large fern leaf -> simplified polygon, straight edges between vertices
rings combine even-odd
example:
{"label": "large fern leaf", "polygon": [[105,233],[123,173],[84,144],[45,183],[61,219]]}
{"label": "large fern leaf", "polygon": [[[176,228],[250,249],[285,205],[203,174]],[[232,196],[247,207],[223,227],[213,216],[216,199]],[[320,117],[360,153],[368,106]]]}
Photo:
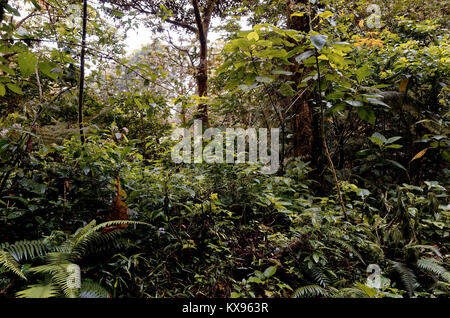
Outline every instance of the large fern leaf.
{"label": "large fern leaf", "polygon": [[450,283],[450,272],[446,270],[443,266],[440,265],[440,262],[435,259],[431,258],[422,258],[417,261],[417,267],[426,272],[431,273],[441,278],[448,283]]}
{"label": "large fern leaf", "polygon": [[36,257],[45,255],[50,248],[42,240],[38,240],[30,241],[24,240],[22,241],[18,241],[13,244],[5,243],[0,244],[0,249],[4,250],[10,253],[14,258],[18,262],[22,260],[29,260]]}
{"label": "large fern leaf", "polygon": [[9,252],[2,250],[0,250],[0,265],[7,270],[11,271],[12,272],[18,276],[26,280],[26,278],[22,271],[21,272],[20,266]]}
{"label": "large fern leaf", "polygon": [[407,291],[409,296],[412,297],[414,289],[415,289],[418,284],[414,272],[404,264],[399,262],[391,261],[390,261],[393,265],[394,269],[398,272],[403,283]]}
{"label": "large fern leaf", "polygon": [[17,292],[16,295],[19,298],[46,298],[55,297],[59,295],[59,289],[55,286],[51,284],[47,284],[49,285],[30,285],[27,289]]}
{"label": "large fern leaf", "polygon": [[82,285],[79,293],[79,297],[82,298],[110,298],[110,293],[102,286],[101,285],[90,280],[86,280],[82,282]]}
{"label": "large fern leaf", "polygon": [[316,283],[325,288],[329,285],[329,280],[327,276],[325,274],[319,267],[315,266],[310,269],[310,272]]}

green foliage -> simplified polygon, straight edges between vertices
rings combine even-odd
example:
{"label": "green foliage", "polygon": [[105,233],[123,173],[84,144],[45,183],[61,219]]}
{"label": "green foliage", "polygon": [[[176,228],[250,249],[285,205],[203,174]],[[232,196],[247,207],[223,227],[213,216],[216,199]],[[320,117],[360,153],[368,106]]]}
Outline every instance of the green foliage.
{"label": "green foliage", "polygon": [[[223,38],[208,45],[208,96],[194,97],[200,53],[196,38],[183,35],[176,41],[163,32],[140,50],[126,56],[120,34],[140,23],[122,2],[110,1],[114,6],[89,6],[87,58],[90,68],[86,76],[84,120],[85,143],[80,142],[78,105],[80,6],[68,0],[46,0],[48,6],[32,0],[31,10],[20,0],[7,7],[0,31],[0,227],[0,289],[6,297],[37,298],[60,297],[102,298],[201,297],[355,297],[368,298],[401,297],[449,298],[450,292],[449,256],[450,212],[448,197],[449,181],[449,42],[446,17],[441,1],[377,1],[383,8],[382,29],[368,29],[367,1],[305,1],[289,8],[283,0],[237,2],[219,1],[212,14],[224,20]],[[200,105],[207,105],[210,127],[281,128],[282,169],[272,176],[260,173],[260,164],[175,164],[169,156],[175,141],[168,138],[174,128],[190,126]],[[178,18],[194,26],[190,11],[145,1],[157,19],[147,22],[158,31],[166,31],[166,24]],[[71,268],[81,266],[81,287],[71,285]],[[244,15],[251,23],[251,29],[241,30],[237,18]],[[336,171],[333,176],[323,145],[325,141]],[[112,220],[119,204],[124,220]],[[22,21],[17,13],[33,13]],[[335,187],[340,188],[345,214]]]}
{"label": "green foliage", "polygon": [[11,254],[6,251],[2,250],[0,252],[0,265],[20,277],[24,279],[26,279],[25,275],[22,272],[19,266],[19,265]]}

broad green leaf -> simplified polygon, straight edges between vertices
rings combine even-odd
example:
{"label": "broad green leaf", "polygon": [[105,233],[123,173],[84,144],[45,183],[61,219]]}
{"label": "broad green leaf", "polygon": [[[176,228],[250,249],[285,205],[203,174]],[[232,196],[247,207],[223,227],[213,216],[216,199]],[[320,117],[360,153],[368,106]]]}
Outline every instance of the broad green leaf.
{"label": "broad green leaf", "polygon": [[326,19],[334,15],[333,14],[333,13],[329,11],[325,11],[325,12],[318,14],[318,16],[324,19]]}
{"label": "broad green leaf", "polygon": [[390,144],[392,145],[388,145],[384,148],[395,149],[400,149],[404,146],[397,144]]}
{"label": "broad green leaf", "polygon": [[6,93],[6,89],[4,85],[0,83],[0,96],[4,96]]}
{"label": "broad green leaf", "polygon": [[277,268],[276,266],[271,266],[269,267],[264,271],[263,275],[268,278],[269,277],[273,276],[276,272]]}
{"label": "broad green leaf", "polygon": [[351,100],[347,100],[344,102],[354,107],[359,107],[363,106],[363,103],[360,101]]}
{"label": "broad green leaf", "polygon": [[373,98],[366,98],[367,102],[372,103],[370,104],[380,105],[385,107],[390,108],[390,106],[383,102],[377,99]]}
{"label": "broad green leaf", "polygon": [[372,136],[373,137],[369,137],[369,140],[381,147],[384,143],[383,144],[383,140],[380,139],[380,138]]}
{"label": "broad green leaf", "polygon": [[328,36],[318,34],[320,35],[314,35],[310,36],[310,39],[313,45],[316,49],[320,51],[325,45],[327,41]]}
{"label": "broad green leaf", "polygon": [[8,89],[17,94],[22,95],[23,95],[23,93],[20,87],[15,84],[11,83],[7,83],[6,86],[7,84]]}
{"label": "broad green leaf", "polygon": [[403,137],[399,136],[394,136],[396,137],[392,137],[387,140],[386,143],[390,144],[395,142],[401,139]]}
{"label": "broad green leaf", "polygon": [[264,283],[262,279],[261,281],[261,279],[254,276],[250,277],[248,280],[248,282],[252,282],[255,283],[260,284]]}
{"label": "broad green leaf", "polygon": [[360,83],[368,76],[371,74],[371,70],[369,66],[365,65],[358,69],[357,69],[355,73],[357,78],[357,81]]}
{"label": "broad green leaf", "polygon": [[313,259],[317,264],[319,262],[320,258],[319,254],[315,253],[313,253]]}
{"label": "broad green leaf", "polygon": [[256,79],[256,81],[266,83],[271,83],[273,80],[273,78],[271,78],[263,76],[258,76],[254,79]]}
{"label": "broad green leaf", "polygon": [[371,298],[378,294],[377,293],[376,289],[365,285],[358,282],[356,283],[357,287],[361,290],[370,298]]}
{"label": "broad green leaf", "polygon": [[310,50],[308,51],[306,51],[296,57],[295,60],[299,63],[300,63],[304,60],[312,56],[313,54],[314,56],[314,51]]}
{"label": "broad green leaf", "polygon": [[289,71],[281,70],[274,70],[273,69],[272,74],[279,75],[285,75],[289,76],[294,74],[293,73]]}
{"label": "broad green leaf", "polygon": [[36,62],[37,62],[37,58],[34,54],[25,52],[18,55],[18,61],[20,68],[21,72],[24,77],[28,77],[29,76],[35,72]]}
{"label": "broad green leaf", "polygon": [[366,196],[370,195],[370,191],[366,189],[359,188],[356,192],[358,196],[362,197],[366,197]]}
{"label": "broad green leaf", "polygon": [[387,143],[387,140],[385,136],[377,132],[376,132],[372,134],[372,137],[376,138],[382,141],[384,143],[382,144]]}
{"label": "broad green leaf", "polygon": [[260,40],[259,39],[259,35],[255,32],[251,32],[247,35],[247,39],[249,40],[253,40],[252,39],[256,41]]}
{"label": "broad green leaf", "polygon": [[40,62],[38,65],[40,71],[45,75],[53,79],[56,79],[58,75],[58,72],[56,72],[57,68],[57,64],[52,62],[48,62],[47,61],[43,62]]}
{"label": "broad green leaf", "polygon": [[376,120],[376,116],[374,112],[371,108],[367,107],[362,107],[358,109],[358,115],[362,120],[366,121],[371,124],[374,125]]}
{"label": "broad green leaf", "polygon": [[15,71],[12,69],[6,66],[7,65],[0,64],[0,70],[8,74],[13,76],[15,75]]}
{"label": "broad green leaf", "polygon": [[331,62],[341,67],[345,67],[348,63],[344,57],[338,54],[331,53],[327,55],[330,61]]}
{"label": "broad green leaf", "polygon": [[287,83],[283,83],[280,88],[280,93],[284,96],[291,96],[295,95],[295,92],[293,88]]}
{"label": "broad green leaf", "polygon": [[402,165],[396,161],[394,160],[385,159],[386,161],[386,162],[390,163],[396,167],[402,169],[402,170],[407,171],[407,169]]}
{"label": "broad green leaf", "polygon": [[262,58],[267,58],[271,59],[276,57],[278,58],[282,58],[286,57],[288,53],[283,49],[268,48],[266,49],[261,51],[257,53],[257,57],[258,56]]}

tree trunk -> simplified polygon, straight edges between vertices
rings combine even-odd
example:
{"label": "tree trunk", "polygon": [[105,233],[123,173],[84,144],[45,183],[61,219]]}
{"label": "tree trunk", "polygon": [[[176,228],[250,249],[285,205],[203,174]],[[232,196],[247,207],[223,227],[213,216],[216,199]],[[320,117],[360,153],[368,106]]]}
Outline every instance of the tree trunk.
{"label": "tree trunk", "polygon": [[[293,146],[292,151],[289,155],[295,157],[299,157],[306,161],[311,161],[312,167],[318,167],[322,148],[321,136],[317,117],[314,113],[313,104],[311,101],[312,97],[312,91],[306,91],[295,103],[292,108],[293,115],[293,119],[289,125],[293,134]],[[287,0],[287,12],[288,28],[291,29],[304,32],[309,32],[310,28],[308,15],[290,17],[292,13],[305,10],[301,5],[307,6],[309,0]],[[307,68],[302,73],[298,73],[302,66],[293,57],[291,61],[293,64],[290,69],[294,74],[290,79],[296,83],[301,83],[305,74],[309,73]]]}
{"label": "tree trunk", "polygon": [[[208,87],[208,53],[207,36],[210,22],[211,18],[212,10],[216,2],[213,0],[208,1],[206,10],[204,13],[202,18],[199,7],[198,0],[192,0],[197,28],[200,45],[200,52],[199,63],[197,67],[196,73],[196,77],[198,92],[198,96],[203,97],[207,97]],[[208,124],[208,105],[204,103],[200,103],[198,107],[198,111],[195,117],[201,120],[205,128]]]}
{"label": "tree trunk", "polygon": [[8,0],[0,0],[0,25],[1,27],[4,15],[5,5],[9,4],[8,3]]}
{"label": "tree trunk", "polygon": [[[207,51],[207,45],[201,43],[200,61],[197,67],[196,77],[198,90],[198,96],[202,97],[206,97],[208,92],[208,74]],[[197,118],[202,120],[203,124],[208,124],[208,105],[203,103],[198,106],[198,111]]]}

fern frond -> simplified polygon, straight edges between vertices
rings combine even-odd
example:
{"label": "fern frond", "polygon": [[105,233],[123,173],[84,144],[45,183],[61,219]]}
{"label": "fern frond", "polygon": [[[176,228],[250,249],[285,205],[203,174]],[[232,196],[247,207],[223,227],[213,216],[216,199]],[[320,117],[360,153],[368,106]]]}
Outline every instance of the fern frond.
{"label": "fern frond", "polygon": [[78,229],[70,240],[72,247],[77,245],[80,241],[82,241],[84,237],[86,234],[87,233],[94,228],[96,224],[96,220],[92,220],[90,223],[83,227]]}
{"label": "fern frond", "polygon": [[64,252],[52,252],[47,254],[46,259],[47,263],[55,265],[66,264],[70,263],[71,255],[71,254]]}
{"label": "fern frond", "polygon": [[57,286],[50,284],[47,285],[32,285],[28,286],[28,289],[23,290],[16,293],[17,298],[47,298],[59,296],[60,292]]}
{"label": "fern frond", "polygon": [[49,249],[47,245],[44,241],[40,240],[36,240],[32,241],[22,240],[24,241],[18,241],[13,244],[5,243],[0,244],[0,249],[7,251],[14,257],[16,261],[29,260],[36,257],[45,255]]}
{"label": "fern frond", "polygon": [[308,286],[303,286],[296,289],[293,294],[293,298],[316,297],[321,296],[328,296],[328,291],[320,286],[316,285],[306,285]]}
{"label": "fern frond", "polygon": [[310,269],[310,272],[315,281],[320,285],[325,288],[329,285],[329,280],[327,276],[325,274],[319,267],[315,266]]}
{"label": "fern frond", "polygon": [[82,284],[79,295],[80,298],[110,298],[110,293],[102,286],[101,285],[90,280],[86,280],[82,282]]}
{"label": "fern frond", "polygon": [[441,278],[448,283],[450,283],[450,272],[448,271],[442,266],[440,264],[436,259],[430,258],[422,258],[417,261],[417,267],[422,270],[426,272],[431,273]]}
{"label": "fern frond", "polygon": [[124,220],[112,220],[114,221],[110,221],[102,223],[92,228],[85,234],[86,236],[90,234],[91,233],[96,232],[107,227],[117,225],[122,225],[126,224],[131,225],[131,224],[140,225],[144,225],[151,226],[151,225],[145,222],[138,221]]}
{"label": "fern frond", "polygon": [[438,281],[434,284],[433,288],[439,290],[446,292],[447,296],[450,291],[450,283],[442,282],[443,281]]}
{"label": "fern frond", "polygon": [[60,272],[65,270],[65,266],[64,266],[61,264],[45,264],[47,265],[43,265],[30,268],[29,271],[35,273],[40,274],[44,274],[55,275]]}
{"label": "fern frond", "polygon": [[42,274],[46,274],[50,276],[50,280],[53,285],[60,289],[65,296],[72,298],[76,296],[78,289],[70,287],[68,283],[70,274],[67,270],[68,266],[72,263],[60,263],[58,260],[58,263],[48,264],[34,267],[29,269],[31,273],[32,272]]}
{"label": "fern frond", "polygon": [[404,264],[399,262],[391,261],[390,261],[393,265],[394,269],[398,272],[403,283],[407,291],[409,296],[412,297],[414,289],[418,285],[415,274],[414,275],[413,271]]}
{"label": "fern frond", "polygon": [[337,293],[335,293],[333,297],[336,298],[366,298],[370,297],[367,294],[367,293],[360,289],[355,287],[350,287],[352,288],[344,288],[340,289]]}
{"label": "fern frond", "polygon": [[108,233],[94,232],[85,236],[83,240],[78,243],[73,249],[71,254],[73,260],[81,258],[86,255],[98,253],[103,251],[116,249],[124,247],[128,245],[128,241],[121,236],[122,232],[119,231],[106,232]]}
{"label": "fern frond", "polygon": [[340,239],[336,238],[330,238],[330,240],[335,242],[339,244],[350,251],[351,252],[355,255],[356,255],[359,260],[365,265],[366,264],[363,259],[361,255],[357,252],[355,248],[348,243]]}
{"label": "fern frond", "polygon": [[66,265],[64,269],[54,274],[51,279],[54,285],[58,286],[62,291],[65,296],[69,298],[75,298],[77,294],[78,290],[77,288],[71,288],[68,283],[69,281],[69,277],[70,273],[68,273],[66,269],[69,264]]}
{"label": "fern frond", "polygon": [[434,252],[437,256],[441,258],[443,257],[439,250],[436,246],[428,245],[413,245],[415,246],[410,246],[410,248],[419,248],[428,249]]}
{"label": "fern frond", "polygon": [[7,270],[11,271],[12,272],[18,276],[26,280],[28,279],[25,276],[22,272],[19,265],[14,258],[9,252],[2,250],[0,250],[0,265]]}

